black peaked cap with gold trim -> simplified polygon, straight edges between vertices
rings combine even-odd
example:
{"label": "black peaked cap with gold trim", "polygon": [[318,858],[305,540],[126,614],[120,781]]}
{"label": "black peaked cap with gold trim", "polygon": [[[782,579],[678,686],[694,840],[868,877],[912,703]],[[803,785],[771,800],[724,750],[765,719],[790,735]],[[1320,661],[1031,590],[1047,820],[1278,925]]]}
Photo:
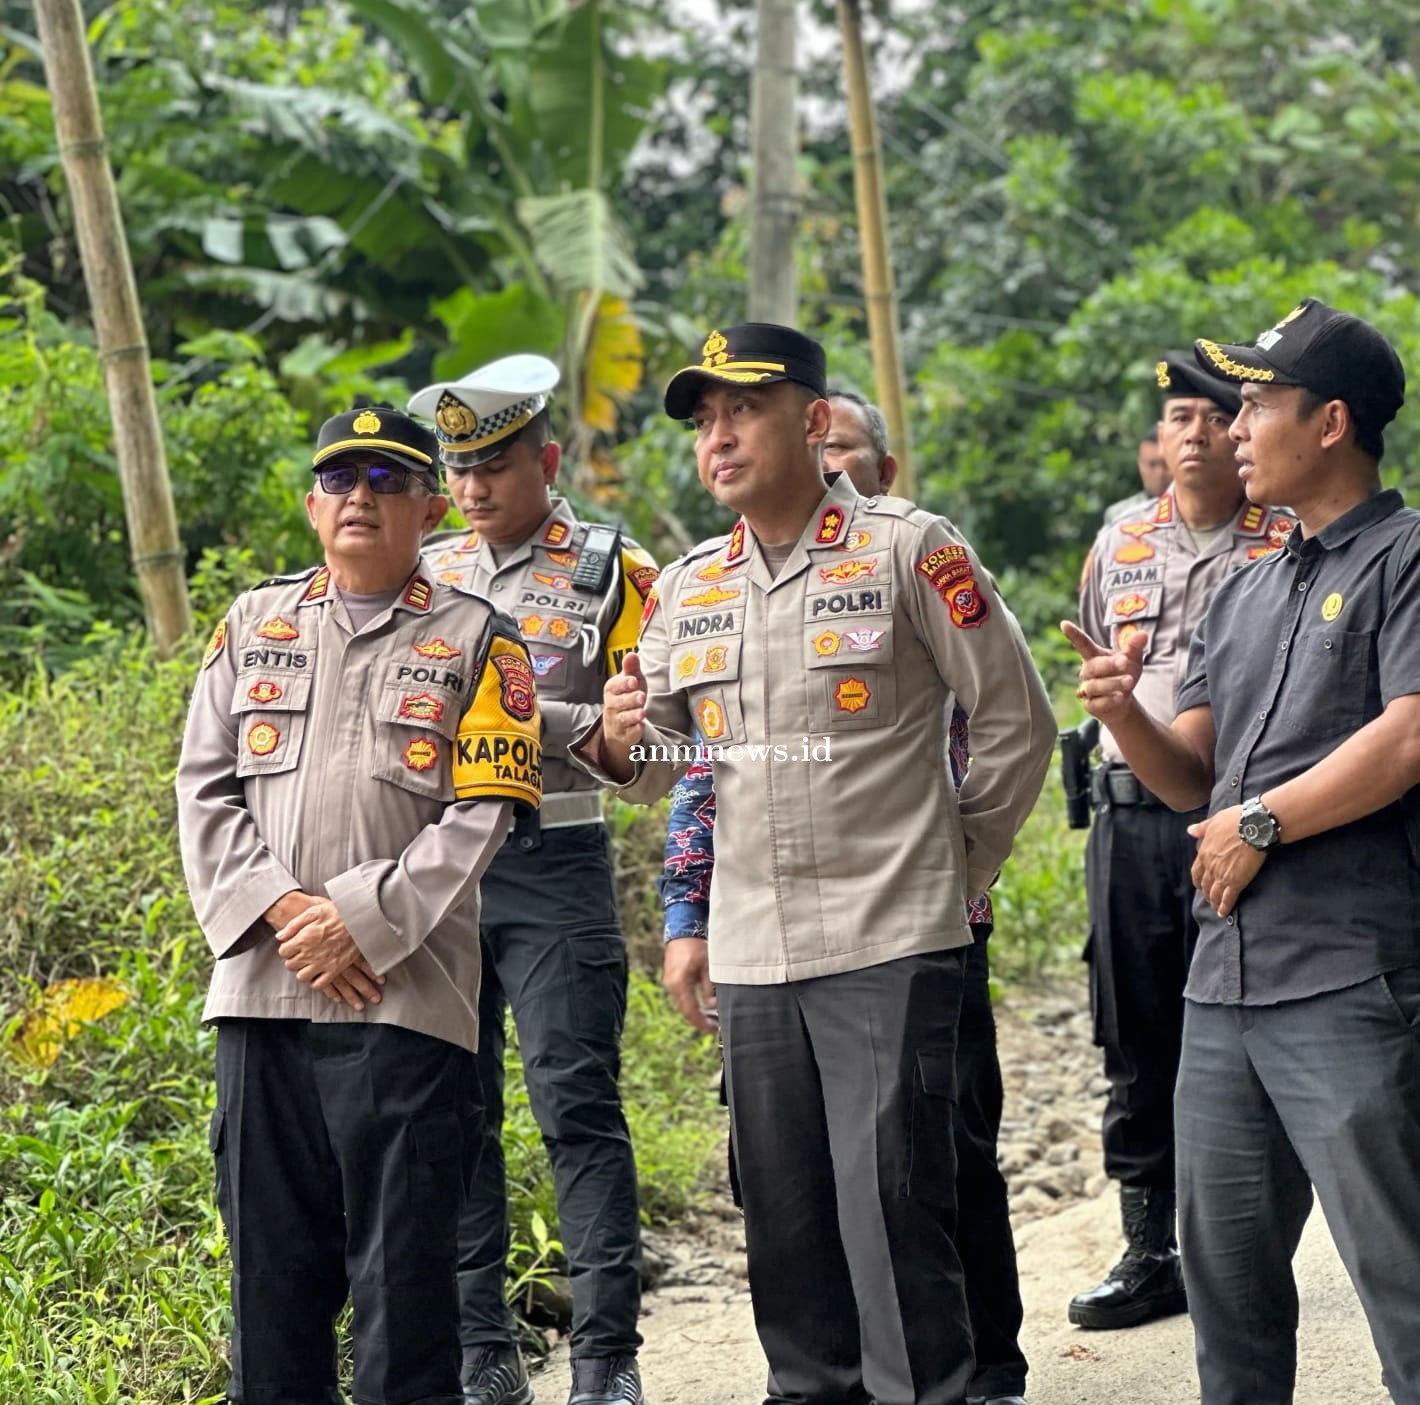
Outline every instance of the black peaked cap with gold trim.
{"label": "black peaked cap with gold trim", "polygon": [[757,385],[789,380],[803,384],[824,398],[827,390],[826,358],[821,343],[796,330],[782,325],[751,322],[712,331],[703,346],[700,364],[686,367],[675,374],[667,386],[664,399],[665,412],[673,419],[688,420],[706,381],[740,385]]}
{"label": "black peaked cap with gold trim", "polygon": [[1235,416],[1241,408],[1241,394],[1237,385],[1209,372],[1198,365],[1191,351],[1177,350],[1168,352],[1155,366],[1156,382],[1164,401],[1177,398],[1207,398]]}
{"label": "black peaked cap with gold trim", "polygon": [[433,421],[441,461],[452,470],[468,470],[499,455],[547,404],[549,395],[561,377],[556,364],[540,355],[525,353],[504,357],[479,368],[457,381],[435,383],[420,390],[408,402],[409,413]]}
{"label": "black peaked cap with gold trim", "polygon": [[358,408],[328,419],[320,428],[312,468],[328,467],[341,458],[356,454],[386,457],[415,472],[438,481],[437,442],[430,431],[407,416],[386,406]]}
{"label": "black peaked cap with gold trim", "polygon": [[1356,316],[1339,311],[1314,298],[1306,298],[1248,347],[1202,339],[1194,343],[1197,364],[1236,383],[1304,387],[1325,400],[1338,399],[1347,403],[1358,425],[1379,433],[1403,406],[1406,380],[1403,364],[1392,345],[1376,328]]}

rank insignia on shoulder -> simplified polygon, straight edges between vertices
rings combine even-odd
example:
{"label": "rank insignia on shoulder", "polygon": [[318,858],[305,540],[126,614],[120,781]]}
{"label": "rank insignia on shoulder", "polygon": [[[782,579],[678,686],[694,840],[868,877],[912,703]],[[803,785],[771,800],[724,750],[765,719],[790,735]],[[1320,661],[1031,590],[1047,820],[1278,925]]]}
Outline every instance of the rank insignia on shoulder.
{"label": "rank insignia on shoulder", "polygon": [[725,560],[730,563],[736,562],[744,552],[746,527],[742,517],[736,524],[732,531]]}
{"label": "rank insignia on shoulder", "polygon": [[330,572],[328,567],[322,566],[312,579],[303,599],[303,603],[313,602],[324,598],[328,593],[330,585]]}
{"label": "rank insignia on shoulder", "polygon": [[258,636],[265,639],[280,641],[290,641],[299,638],[299,632],[296,628],[279,616],[266,620],[257,631]]}
{"label": "rank insignia on shoulder", "polygon": [[445,660],[460,656],[461,650],[452,647],[441,637],[436,637],[432,640],[422,643],[416,643],[412,645],[414,652],[421,657]]}
{"label": "rank insignia on shoulder", "polygon": [[427,613],[430,607],[433,592],[433,588],[429,581],[417,575],[410,581],[401,602],[419,611]]}
{"label": "rank insignia on shoulder", "polygon": [[824,509],[815,532],[814,542],[818,545],[831,545],[836,544],[842,534],[846,520],[842,510],[834,505]]}
{"label": "rank insignia on shoulder", "polygon": [[1237,522],[1237,530],[1250,535],[1259,533],[1266,515],[1264,507],[1258,504],[1250,503],[1242,511]]}
{"label": "rank insignia on shoulder", "polygon": [[410,740],[403,753],[403,760],[406,767],[417,772],[423,772],[432,769],[438,761],[438,747],[432,740],[423,737]]}
{"label": "rank insignia on shoulder", "polygon": [[227,623],[225,618],[216,625],[205,648],[201,663],[203,671],[211,666],[221,654],[225,646],[227,631]]}
{"label": "rank insignia on shoulder", "polygon": [[551,522],[541,540],[543,545],[558,547],[566,540],[569,534],[567,525],[560,521]]}
{"label": "rank insignia on shoulder", "polygon": [[1172,522],[1174,514],[1174,503],[1171,495],[1167,492],[1159,499],[1153,521],[1157,524],[1166,524]]}

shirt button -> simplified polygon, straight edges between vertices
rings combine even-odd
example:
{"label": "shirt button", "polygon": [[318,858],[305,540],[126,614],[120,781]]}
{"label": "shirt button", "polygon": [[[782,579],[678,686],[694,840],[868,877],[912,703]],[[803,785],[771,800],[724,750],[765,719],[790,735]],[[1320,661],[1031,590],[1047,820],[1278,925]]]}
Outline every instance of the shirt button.
{"label": "shirt button", "polygon": [[1285,652],[1288,648],[1288,641],[1283,641],[1280,646],[1281,651]]}
{"label": "shirt button", "polygon": [[1300,592],[1305,592],[1307,588],[1307,581],[1300,581],[1297,586],[1297,590]]}
{"label": "shirt button", "polygon": [[1235,920],[1234,916],[1230,915],[1226,920],[1228,926],[1235,926]]}
{"label": "shirt button", "polygon": [[1323,647],[1328,650],[1332,649],[1333,645],[1333,641],[1328,638],[1323,641]]}
{"label": "shirt button", "polygon": [[1229,784],[1233,788],[1237,788],[1240,782],[1238,776],[1235,776],[1230,779]]}
{"label": "shirt button", "polygon": [[1258,721],[1265,721],[1267,716],[1267,712],[1265,708],[1259,712],[1258,717]]}
{"label": "shirt button", "polygon": [[494,592],[501,592],[504,587],[502,583],[495,583],[491,586]]}

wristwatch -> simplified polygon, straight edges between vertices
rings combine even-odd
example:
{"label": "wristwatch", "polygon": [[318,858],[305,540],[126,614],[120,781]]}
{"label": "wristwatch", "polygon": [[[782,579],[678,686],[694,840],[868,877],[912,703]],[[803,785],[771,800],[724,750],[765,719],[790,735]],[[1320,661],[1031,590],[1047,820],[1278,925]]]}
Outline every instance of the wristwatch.
{"label": "wristwatch", "polygon": [[1242,806],[1239,821],[1239,833],[1242,840],[1255,849],[1266,852],[1281,843],[1281,827],[1276,817],[1265,805],[1259,795],[1246,801]]}

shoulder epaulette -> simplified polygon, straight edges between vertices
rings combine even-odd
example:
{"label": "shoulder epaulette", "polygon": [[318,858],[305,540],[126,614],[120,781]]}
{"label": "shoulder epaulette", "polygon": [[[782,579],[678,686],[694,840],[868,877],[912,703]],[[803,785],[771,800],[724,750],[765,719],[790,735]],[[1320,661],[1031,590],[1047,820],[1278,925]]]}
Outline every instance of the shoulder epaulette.
{"label": "shoulder epaulette", "polygon": [[324,567],[316,565],[294,573],[270,576],[256,583],[251,589],[256,590],[272,586],[294,584],[308,580]]}

